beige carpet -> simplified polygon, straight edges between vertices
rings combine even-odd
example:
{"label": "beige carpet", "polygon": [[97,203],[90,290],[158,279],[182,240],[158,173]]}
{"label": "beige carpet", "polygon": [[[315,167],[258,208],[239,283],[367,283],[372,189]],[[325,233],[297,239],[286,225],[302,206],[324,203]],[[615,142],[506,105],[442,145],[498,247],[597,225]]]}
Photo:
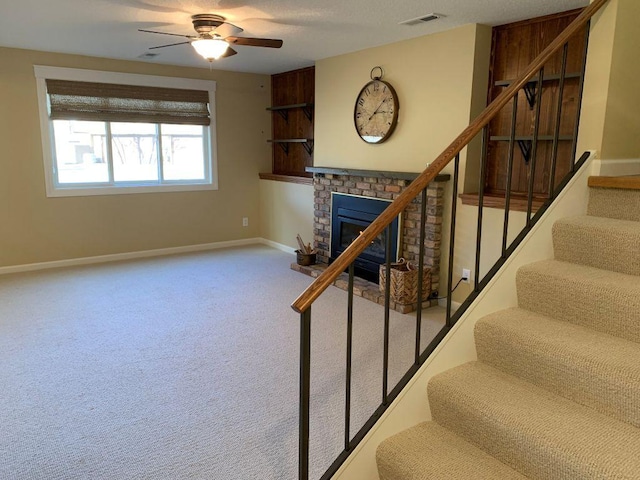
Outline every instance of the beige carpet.
{"label": "beige carpet", "polygon": [[[289,269],[293,256],[266,247],[256,246],[194,254],[0,277],[0,478],[16,480],[99,479],[294,479],[297,475],[299,318],[288,306],[312,279]],[[342,448],[344,361],[346,294],[332,287],[313,309],[313,353],[311,466],[312,478],[318,478]],[[383,309],[369,301],[355,298],[353,430],[360,426],[380,402]],[[412,361],[415,327],[414,316],[392,313],[391,384],[398,380]],[[424,324],[424,345],[443,326],[441,309],[430,309]]]}
{"label": "beige carpet", "polygon": [[593,188],[591,193],[587,216],[570,217],[556,222],[553,229],[554,259],[523,266],[517,274],[518,307],[494,313],[479,320],[474,328],[478,361],[465,364],[433,377],[428,385],[428,399],[433,420],[385,440],[377,450],[378,469],[381,480],[426,480],[482,478],[526,478],[543,480],[640,479],[640,298],[640,191]]}

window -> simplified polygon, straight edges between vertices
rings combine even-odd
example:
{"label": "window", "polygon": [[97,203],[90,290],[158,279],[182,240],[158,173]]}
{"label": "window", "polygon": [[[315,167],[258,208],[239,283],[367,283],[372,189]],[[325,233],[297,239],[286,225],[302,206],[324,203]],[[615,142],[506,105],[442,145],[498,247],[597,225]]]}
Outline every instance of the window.
{"label": "window", "polygon": [[217,189],[215,134],[215,82],[208,81],[35,66],[38,89],[47,196],[93,195],[212,189]]}

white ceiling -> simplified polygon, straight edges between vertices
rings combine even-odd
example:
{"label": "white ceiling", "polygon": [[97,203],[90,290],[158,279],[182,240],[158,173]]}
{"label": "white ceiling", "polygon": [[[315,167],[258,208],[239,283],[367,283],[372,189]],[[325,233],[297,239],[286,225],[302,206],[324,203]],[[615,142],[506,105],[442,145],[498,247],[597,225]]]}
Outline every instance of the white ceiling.
{"label": "white ceiling", "polygon": [[[497,25],[585,6],[589,0],[395,0],[185,0],[1,0],[0,5],[0,46],[133,60],[146,53],[149,47],[181,41],[176,37],[137,32],[139,28],[189,35],[194,34],[190,16],[199,13],[217,13],[245,30],[238,36],[282,38],[285,45],[280,49],[237,46],[238,55],[214,62],[215,69],[272,74],[312,65],[316,60],[445,30],[469,23]],[[206,68],[210,67],[188,44],[151,51],[161,54],[147,62]],[[444,14],[444,18],[414,26],[397,25],[401,21],[433,13]]]}

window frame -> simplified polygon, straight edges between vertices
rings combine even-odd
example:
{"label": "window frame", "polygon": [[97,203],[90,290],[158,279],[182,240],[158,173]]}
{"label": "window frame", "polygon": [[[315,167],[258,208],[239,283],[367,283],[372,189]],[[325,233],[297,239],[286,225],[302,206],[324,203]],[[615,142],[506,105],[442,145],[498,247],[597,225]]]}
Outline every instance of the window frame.
{"label": "window frame", "polygon": [[[216,107],[215,100],[216,82],[212,80],[203,80],[135,74],[34,65],[37,89],[46,191],[47,197],[83,196],[142,193],[212,190],[218,190],[216,118]],[[205,180],[172,180],[161,183],[131,182],[112,184],[57,184],[54,171],[55,165],[55,151],[53,123],[49,116],[49,105],[46,84],[46,79],[52,79],[159,87],[203,90],[208,92],[209,99],[210,123],[208,127],[203,127],[208,134],[208,138],[204,139],[205,145],[204,160]]]}

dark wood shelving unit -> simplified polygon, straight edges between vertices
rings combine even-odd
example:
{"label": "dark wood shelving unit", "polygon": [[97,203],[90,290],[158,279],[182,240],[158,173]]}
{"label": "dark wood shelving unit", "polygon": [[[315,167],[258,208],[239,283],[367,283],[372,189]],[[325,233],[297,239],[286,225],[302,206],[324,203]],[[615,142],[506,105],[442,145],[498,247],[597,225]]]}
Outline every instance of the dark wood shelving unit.
{"label": "dark wood shelving unit", "polygon": [[[272,170],[270,178],[278,179],[284,176],[292,176],[310,178],[311,174],[304,169],[313,165],[313,154],[315,73],[315,67],[310,67],[272,75],[271,106],[266,109],[272,113],[272,132],[271,139],[267,141],[272,144]],[[295,146],[299,143],[302,148]]]}
{"label": "dark wood shelving unit", "polygon": [[[570,170],[574,152],[574,134],[577,124],[586,39],[586,29],[570,38],[564,63],[562,51],[555,55],[546,62],[542,73],[535,76],[523,86],[516,103],[508,103],[489,124],[486,151],[487,161],[484,191],[487,197],[495,196],[494,203],[498,204],[508,187],[514,199],[526,194],[533,178],[533,196],[543,198],[549,194],[550,185],[554,185]],[[495,99],[522,73],[522,68],[529,63],[580,13],[580,9],[494,27],[493,34],[488,101]],[[518,148],[510,153],[510,142],[512,138]],[[509,158],[512,158],[511,178],[506,178],[509,174]],[[552,170],[553,158],[557,158],[556,165]],[[515,121],[512,137],[512,121]],[[558,108],[561,108],[558,122]],[[532,163],[534,153],[537,159]],[[535,143],[533,135],[537,132]]]}

